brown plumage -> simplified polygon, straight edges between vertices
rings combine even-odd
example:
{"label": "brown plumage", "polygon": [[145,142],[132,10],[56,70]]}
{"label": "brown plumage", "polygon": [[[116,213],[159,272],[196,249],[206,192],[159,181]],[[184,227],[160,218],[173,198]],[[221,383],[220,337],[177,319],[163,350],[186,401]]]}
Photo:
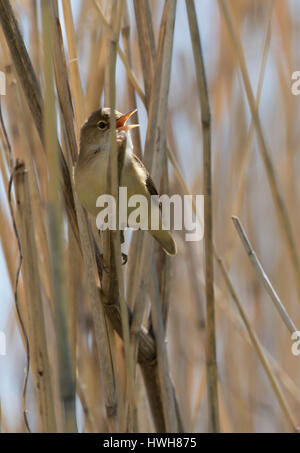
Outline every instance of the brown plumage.
{"label": "brown plumage", "polygon": [[[93,113],[82,127],[80,141],[80,154],[74,172],[76,192],[82,204],[89,212],[95,216],[98,214],[99,210],[96,206],[96,201],[99,196],[107,193],[107,170],[109,158],[110,144],[110,108],[104,108],[98,110]],[[128,199],[134,195],[144,195],[147,199],[149,207],[150,205],[150,199],[151,195],[158,195],[155,185],[149,173],[138,157],[133,154],[132,149],[132,144],[129,130],[135,126],[125,124],[133,112],[124,115],[116,111],[116,123],[117,127],[116,132],[118,147],[119,181],[121,187],[127,187]],[[151,216],[149,216],[149,233],[159,242],[162,247],[168,254],[172,255],[176,254],[176,244],[170,232],[162,229],[161,221],[158,230],[151,230]],[[132,211],[136,208],[128,208],[128,216]],[[159,205],[153,207],[159,210]],[[147,213],[150,214],[150,208]],[[159,219],[161,216],[159,212]]]}

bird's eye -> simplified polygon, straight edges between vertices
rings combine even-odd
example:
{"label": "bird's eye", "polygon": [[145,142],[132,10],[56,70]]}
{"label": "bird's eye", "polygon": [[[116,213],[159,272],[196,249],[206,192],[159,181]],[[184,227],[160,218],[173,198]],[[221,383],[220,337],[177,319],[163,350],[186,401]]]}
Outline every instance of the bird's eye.
{"label": "bird's eye", "polygon": [[103,121],[101,121],[98,123],[98,127],[103,130],[107,127],[107,123]]}

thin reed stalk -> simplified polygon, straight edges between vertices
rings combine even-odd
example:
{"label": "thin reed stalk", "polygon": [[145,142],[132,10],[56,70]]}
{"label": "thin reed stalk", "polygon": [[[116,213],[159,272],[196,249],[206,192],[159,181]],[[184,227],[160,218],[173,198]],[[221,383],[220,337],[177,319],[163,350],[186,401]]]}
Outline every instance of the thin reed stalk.
{"label": "thin reed stalk", "polygon": [[43,64],[46,88],[45,92],[44,115],[45,119],[44,128],[45,147],[49,164],[49,175],[48,194],[49,198],[48,211],[49,232],[51,248],[52,288],[55,304],[55,317],[58,353],[60,393],[63,413],[63,430],[69,432],[77,432],[77,426],[75,412],[75,378],[71,362],[70,341],[67,318],[68,308],[68,296],[65,284],[66,278],[66,256],[63,238],[63,207],[60,192],[60,171],[59,152],[56,137],[56,124],[53,67],[54,69],[54,30],[50,3],[42,3],[42,17],[44,45],[44,60]]}
{"label": "thin reed stalk", "polygon": [[239,61],[242,76],[252,117],[259,142],[259,147],[267,175],[268,180],[278,216],[279,223],[283,232],[287,247],[291,260],[295,277],[295,281],[299,299],[300,299],[300,261],[296,243],[294,237],[287,209],[278,180],[273,162],[271,158],[270,152],[266,144],[265,138],[262,130],[261,123],[250,81],[244,54],[240,40],[236,32],[235,27],[229,8],[224,0],[218,0],[221,11],[225,21],[236,53]]}
{"label": "thin reed stalk", "polygon": [[[98,357],[101,373],[104,382],[105,396],[105,404],[109,427],[112,432],[117,429],[116,414],[116,396],[115,381],[111,356],[111,348],[104,316],[103,306],[101,302],[101,295],[98,290],[96,282],[96,263],[92,239],[90,235],[90,228],[86,214],[83,210],[77,197],[75,195],[75,204],[77,215],[81,244],[81,248],[87,274],[88,285],[88,289],[92,304],[92,313],[95,329]],[[55,40],[56,44],[55,64],[56,70],[56,82],[64,123],[64,127],[67,133],[67,154],[71,169],[78,153],[76,143],[75,133],[73,125],[73,113],[65,61],[60,40]],[[61,36],[58,17],[56,17],[56,23],[58,27],[57,37]],[[55,7],[53,8],[54,16],[58,13]]]}
{"label": "thin reed stalk", "polygon": [[160,301],[158,276],[153,261],[152,268],[153,278],[151,282],[152,304],[152,320],[155,337],[157,339],[158,351],[158,375],[160,383],[162,395],[162,399],[166,423],[166,432],[177,433],[180,429],[178,416],[176,412],[176,405],[174,395],[174,391],[170,377],[165,339],[165,332],[163,318],[162,307]]}
{"label": "thin reed stalk", "polygon": [[37,395],[41,425],[41,432],[56,432],[56,422],[49,361],[45,331],[45,327],[39,270],[35,237],[35,231],[32,214],[31,199],[29,188],[28,174],[24,166],[17,171],[14,179],[18,219],[18,229],[20,236],[23,259],[23,274],[26,296],[27,318],[28,320],[27,331],[29,335],[29,346],[31,353],[31,365],[33,372],[35,388]]}
{"label": "thin reed stalk", "polygon": [[[5,432],[61,432],[108,433],[113,438],[116,432],[269,432],[296,431],[300,394],[297,383],[299,343],[294,329],[300,322],[297,259],[300,243],[295,233],[299,222],[299,164],[299,99],[292,73],[299,68],[297,16],[299,12],[295,2],[237,0],[208,2],[164,0],[77,0],[19,1],[0,0],[0,259],[1,275],[0,360],[2,364],[0,376],[0,431]],[[75,190],[73,174],[79,153],[81,127],[93,111],[110,106],[123,113],[138,107],[134,121],[142,126],[132,131],[133,151],[145,164],[160,194],[170,194],[171,221],[178,228],[178,202],[181,197],[182,227],[172,233],[177,243],[177,256],[169,258],[147,232],[126,232],[126,241],[121,246],[119,232],[98,232],[95,220],[83,209]],[[117,145],[112,131],[107,191],[117,194],[125,149]],[[197,232],[203,227],[202,207],[195,195],[206,193],[205,241],[187,242],[191,220]],[[128,254],[127,265],[121,265],[121,251]],[[232,224],[233,214],[244,221],[235,220],[238,235]],[[263,301],[270,296],[277,309]],[[257,88],[254,100],[250,83]],[[164,216],[166,196],[161,201]],[[285,190],[280,200],[276,192]]]}
{"label": "thin reed stalk", "polygon": [[231,280],[227,271],[225,267],[221,257],[217,255],[217,260],[219,267],[226,282],[228,288],[235,304],[243,321],[249,335],[252,344],[255,349],[261,363],[266,373],[281,408],[294,432],[299,432],[299,428],[289,405],[272,371],[268,360],[253,329],[252,328],[248,318],[242,306],[238,296],[232,284]]}
{"label": "thin reed stalk", "polygon": [[[120,35],[125,4],[125,0],[122,0],[118,6],[117,14],[112,21],[113,36],[110,41],[110,56],[109,79],[109,97],[111,112],[110,131],[111,129],[110,140],[110,163],[108,167],[108,182],[109,192],[113,195],[116,202],[116,212],[119,212],[119,196],[118,192],[119,188],[120,173],[123,169],[118,170],[118,162],[119,158],[118,153],[123,152],[117,149],[116,132],[116,119],[115,114],[116,92],[116,63],[118,43]],[[138,429],[134,388],[135,388],[134,368],[130,351],[129,319],[125,299],[125,294],[123,276],[121,265],[121,250],[119,224],[116,233],[112,233],[115,267],[118,285],[119,296],[120,300],[122,329],[124,345],[127,383],[127,391],[129,411],[128,428],[130,432],[137,432]]]}
{"label": "thin reed stalk", "polygon": [[202,51],[199,29],[198,30],[197,18],[194,1],[192,0],[186,0],[186,4],[187,10],[196,71],[199,98],[200,102],[203,139],[203,158],[204,180],[204,241],[205,245],[206,305],[206,352],[209,418],[210,429],[214,432],[219,432],[220,428],[218,402],[218,376],[216,354],[216,341],[214,286],[213,229],[212,186],[212,169],[211,146],[211,118],[205,68]]}
{"label": "thin reed stalk", "polygon": [[237,217],[233,216],[232,219],[235,227],[253,267],[259,279],[263,284],[265,288],[276,308],[280,316],[290,333],[292,334],[297,331],[294,323],[290,317],[288,313],[265,272],[262,265],[257,257],[255,252],[250,243],[246,233],[240,221]]}

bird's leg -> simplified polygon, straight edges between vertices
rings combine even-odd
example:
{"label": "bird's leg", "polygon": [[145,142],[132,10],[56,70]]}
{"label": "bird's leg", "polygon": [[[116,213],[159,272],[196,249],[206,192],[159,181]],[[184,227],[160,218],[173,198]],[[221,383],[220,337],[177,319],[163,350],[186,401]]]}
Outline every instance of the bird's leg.
{"label": "bird's leg", "polygon": [[[120,230],[120,239],[121,245],[125,243],[125,241],[124,230]],[[123,261],[122,265],[126,265],[126,264],[128,260],[128,255],[124,254],[126,253],[121,253]]]}

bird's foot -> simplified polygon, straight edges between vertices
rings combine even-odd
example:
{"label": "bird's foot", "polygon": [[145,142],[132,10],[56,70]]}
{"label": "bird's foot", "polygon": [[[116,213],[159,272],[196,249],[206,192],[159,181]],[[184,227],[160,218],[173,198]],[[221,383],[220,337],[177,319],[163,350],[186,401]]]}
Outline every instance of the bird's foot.
{"label": "bird's foot", "polygon": [[126,265],[126,264],[128,260],[128,255],[124,254],[126,253],[121,253],[122,257],[123,260],[122,265]]}

